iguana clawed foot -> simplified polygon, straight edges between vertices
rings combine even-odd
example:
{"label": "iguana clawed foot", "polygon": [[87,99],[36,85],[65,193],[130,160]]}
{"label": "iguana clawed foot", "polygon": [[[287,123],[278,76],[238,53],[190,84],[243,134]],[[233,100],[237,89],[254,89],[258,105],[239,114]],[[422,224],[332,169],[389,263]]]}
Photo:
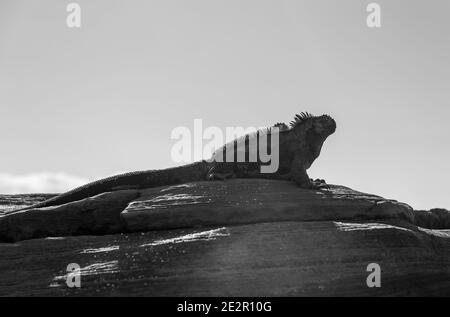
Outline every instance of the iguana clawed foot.
{"label": "iguana clawed foot", "polygon": [[319,190],[324,189],[329,190],[331,189],[329,185],[324,181],[326,180],[320,179],[314,179],[316,180],[310,179],[311,183],[311,189]]}

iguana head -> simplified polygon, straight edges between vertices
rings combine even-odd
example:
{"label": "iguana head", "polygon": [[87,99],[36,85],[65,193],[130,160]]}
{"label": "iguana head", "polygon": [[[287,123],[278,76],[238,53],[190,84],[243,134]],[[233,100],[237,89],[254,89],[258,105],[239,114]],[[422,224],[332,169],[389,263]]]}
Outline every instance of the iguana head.
{"label": "iguana head", "polygon": [[336,121],[328,115],[314,116],[305,111],[300,114],[295,116],[294,120],[291,123],[290,131],[298,142],[296,142],[298,147],[301,151],[305,151],[307,148],[309,153],[304,153],[308,156],[307,161],[309,166],[319,155],[323,144],[327,137],[334,133],[336,129]]}
{"label": "iguana head", "polygon": [[291,131],[300,136],[305,134],[306,131],[309,134],[314,134],[324,139],[335,132],[336,128],[336,123],[334,119],[330,116],[326,114],[321,116],[314,116],[307,112],[302,112],[301,114],[297,114],[294,119],[290,124],[291,126]]}

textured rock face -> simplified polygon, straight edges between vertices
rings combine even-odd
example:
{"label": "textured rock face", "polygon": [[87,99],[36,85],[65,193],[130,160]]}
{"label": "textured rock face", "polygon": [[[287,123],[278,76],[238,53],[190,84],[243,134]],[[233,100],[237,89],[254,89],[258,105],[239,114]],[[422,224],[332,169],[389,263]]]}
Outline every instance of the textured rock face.
{"label": "textured rock face", "polygon": [[[28,240],[13,244],[0,244],[0,295],[48,295],[89,296],[93,295],[176,296],[383,296],[450,295],[450,231],[422,230],[416,228],[379,222],[351,222],[313,221],[309,222],[278,222],[231,226],[156,231],[108,236],[87,236]],[[77,262],[81,268],[81,288],[77,289],[66,287],[67,264]],[[369,263],[378,263],[381,269],[381,288],[369,288],[366,283],[369,273],[367,267]]]}
{"label": "textured rock face", "polygon": [[106,234],[119,233],[125,230],[122,222],[120,216],[121,211],[127,206],[128,202],[138,196],[138,192],[131,190],[125,190],[112,193],[107,193],[79,201],[59,206],[28,210],[9,214],[0,218],[0,240],[12,242],[17,241],[34,238],[53,236],[62,236],[86,234]]}
{"label": "textured rock face", "polygon": [[129,231],[160,230],[164,229],[193,227],[201,225],[223,225],[286,221],[310,221],[364,219],[404,220],[413,224],[414,220],[413,210],[408,205],[388,200],[378,196],[361,193],[342,186],[331,186],[331,191],[317,191],[300,189],[291,182],[285,181],[254,179],[241,179],[222,182],[200,182],[161,188],[154,188],[143,191],[138,199],[129,204],[122,214],[124,220]]}
{"label": "textured rock face", "polygon": [[440,209],[436,208],[428,211],[420,210],[414,210],[415,217],[415,221],[416,225],[427,228],[434,229],[443,229],[450,228],[450,211],[445,209]]}
{"label": "textured rock face", "polygon": [[414,224],[414,213],[408,205],[373,195],[358,192],[342,186],[331,186],[331,191],[317,191],[301,189],[291,182],[259,179],[235,179],[224,182],[199,182],[173,186],[158,187],[145,190],[125,190],[108,193],[59,206],[33,209],[9,214],[0,218],[0,241],[14,241],[51,236],[65,236],[87,234],[97,235],[114,233],[196,227],[201,226],[246,224],[253,223],[289,221],[359,220],[381,219],[386,220],[403,220]]}
{"label": "textured rock face", "polygon": [[[126,190],[108,193],[64,205],[9,214],[0,218],[0,235],[3,240],[21,242],[0,244],[0,295],[85,295],[206,296],[331,296],[450,295],[450,230],[434,230],[417,227],[414,213],[408,205],[352,190],[341,186],[333,186],[329,192],[302,190],[289,182],[256,179],[252,180],[238,179],[224,182],[202,182],[150,189],[142,191]],[[68,288],[66,284],[68,263],[78,263],[81,268],[81,289]],[[369,273],[366,268],[372,262],[381,267],[381,288],[369,288],[366,283]],[[22,240],[46,236],[67,236],[58,238]],[[119,233],[128,231],[148,231],[144,233]],[[98,236],[72,236],[81,234],[94,234]]]}

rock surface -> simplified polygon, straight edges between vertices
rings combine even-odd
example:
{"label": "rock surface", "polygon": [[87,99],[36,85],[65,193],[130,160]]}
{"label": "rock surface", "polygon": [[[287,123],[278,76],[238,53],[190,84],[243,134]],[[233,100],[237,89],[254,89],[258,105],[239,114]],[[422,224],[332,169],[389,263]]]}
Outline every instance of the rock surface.
{"label": "rock surface", "polygon": [[236,179],[224,182],[199,182],[173,186],[158,187],[145,190],[123,190],[104,194],[62,205],[10,213],[0,218],[0,240],[12,242],[27,239],[54,236],[64,236],[88,234],[98,235],[115,233],[197,227],[201,226],[247,224],[252,223],[290,221],[311,221],[365,219],[404,220],[414,224],[414,214],[412,208],[404,204],[377,196],[358,192],[342,186],[331,186],[330,191],[319,191],[300,189],[291,182],[259,179]]}
{"label": "rock surface", "polygon": [[213,225],[226,225],[286,221],[311,221],[361,219],[391,219],[403,220],[413,223],[414,219],[413,209],[408,205],[388,200],[378,196],[358,192],[342,186],[331,186],[330,191],[319,191],[300,189],[291,182],[285,181],[254,179],[240,179],[223,182],[200,182],[161,188],[153,188],[142,191],[140,197],[132,202],[128,206],[122,213],[127,229],[132,232],[137,231],[158,230]]}
{"label": "rock surface", "polygon": [[[332,186],[330,192],[301,190],[289,182],[265,180],[233,180],[224,182],[202,182],[137,191],[127,190],[104,194],[69,204],[8,214],[0,218],[0,235],[3,240],[20,242],[0,244],[0,296],[27,295],[68,295],[73,296],[112,295],[172,296],[337,296],[450,295],[450,230],[433,230],[414,225],[419,221],[425,223],[427,219],[423,214],[419,220],[408,205],[373,195],[361,193],[342,186]],[[81,288],[70,288],[66,286],[67,266],[72,262],[81,266]],[[381,266],[381,288],[369,288],[365,282],[369,274],[367,267],[372,262]],[[149,231],[133,234],[127,231]]]}
{"label": "rock surface", "polygon": [[415,220],[415,224],[419,226],[428,228],[433,229],[446,229],[450,228],[450,211],[445,209],[435,208],[428,211],[422,210],[415,210],[414,212]]}
{"label": "rock surface", "polygon": [[[422,231],[418,229],[373,222],[356,222],[313,221],[309,222],[278,222],[196,229],[182,229],[102,236],[86,236],[28,240],[13,244],[0,244],[0,296],[27,295],[84,296],[107,295],[128,296],[272,296],[387,296],[450,295],[450,231]],[[81,268],[81,288],[69,288],[66,284],[67,273],[66,268],[69,263],[78,263]],[[369,274],[367,267],[369,263],[378,263],[381,268],[381,288],[367,288],[366,280]]]}
{"label": "rock surface", "polygon": [[63,236],[87,234],[104,234],[119,233],[125,231],[124,224],[120,217],[120,214],[130,201],[137,197],[138,193],[132,190],[125,190],[112,193],[106,193],[79,201],[59,206],[41,208],[9,213],[4,216],[0,217],[0,240],[3,241],[11,242],[34,238],[54,236]]}

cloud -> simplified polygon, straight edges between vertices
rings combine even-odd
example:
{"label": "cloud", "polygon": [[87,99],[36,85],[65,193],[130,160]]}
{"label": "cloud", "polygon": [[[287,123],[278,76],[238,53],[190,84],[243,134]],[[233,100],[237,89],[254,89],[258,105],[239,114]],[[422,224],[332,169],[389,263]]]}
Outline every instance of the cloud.
{"label": "cloud", "polygon": [[34,173],[23,175],[14,175],[6,173],[0,173],[0,194],[14,194],[37,193],[61,193],[87,183],[89,180],[63,173],[42,172],[40,173]]}

